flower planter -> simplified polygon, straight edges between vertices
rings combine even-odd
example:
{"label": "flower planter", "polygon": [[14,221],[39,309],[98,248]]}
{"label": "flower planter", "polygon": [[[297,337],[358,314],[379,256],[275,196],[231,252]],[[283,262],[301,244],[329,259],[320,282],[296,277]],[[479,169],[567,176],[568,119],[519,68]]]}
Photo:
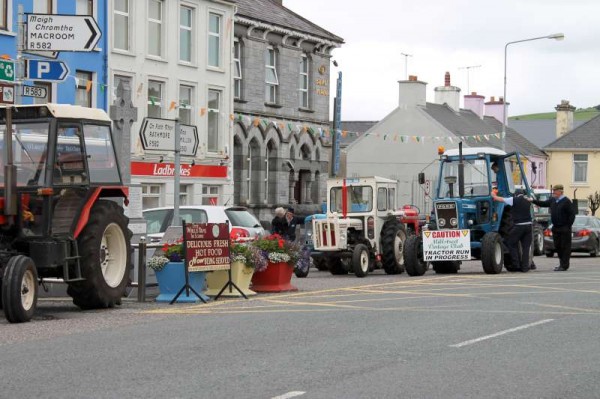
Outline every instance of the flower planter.
{"label": "flower planter", "polygon": [[[160,293],[156,300],[158,302],[171,302],[175,296],[185,284],[185,268],[183,262],[169,262],[160,270],[155,272],[159,287]],[[205,287],[206,272],[193,272],[189,274],[189,284],[199,294],[204,298],[207,302],[210,298],[202,293]],[[176,303],[196,303],[201,301],[194,293],[190,291],[188,296],[184,290],[177,300]]]}
{"label": "flower planter", "polygon": [[267,269],[263,271],[254,273],[252,280],[252,290],[259,292],[273,292],[296,291],[299,289],[290,283],[294,268],[286,263],[281,262],[279,263],[275,263],[269,262]]}
{"label": "flower planter", "polygon": [[[249,286],[255,269],[246,266],[243,262],[233,262],[231,265],[232,282],[247,296],[256,295],[256,292],[249,289]],[[209,272],[206,277],[208,289],[204,294],[215,297],[228,282],[228,270],[218,270],[220,271]],[[229,297],[241,297],[242,295],[233,287],[228,287],[222,294],[222,296]]]}

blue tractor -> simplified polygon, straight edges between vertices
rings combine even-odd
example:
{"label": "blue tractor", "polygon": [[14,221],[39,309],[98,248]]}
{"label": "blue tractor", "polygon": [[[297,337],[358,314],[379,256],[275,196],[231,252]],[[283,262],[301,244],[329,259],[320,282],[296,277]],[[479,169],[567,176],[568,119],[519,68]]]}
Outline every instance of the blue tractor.
{"label": "blue tractor", "polygon": [[[428,229],[420,235],[410,237],[405,241],[404,252],[406,272],[412,276],[424,275],[430,263],[437,274],[457,273],[463,260],[470,260],[472,256],[481,260],[484,272],[488,274],[499,274],[504,266],[510,272],[512,263],[508,251],[503,242],[509,233],[512,226],[510,207],[501,202],[494,202],[491,195],[492,190],[497,190],[499,196],[509,197],[520,189],[527,195],[531,195],[531,190],[527,182],[519,154],[511,153],[488,147],[462,149],[462,142],[456,150],[441,151],[438,181],[433,194],[433,217]],[[422,185],[425,181],[424,174],[420,173],[418,179]]]}

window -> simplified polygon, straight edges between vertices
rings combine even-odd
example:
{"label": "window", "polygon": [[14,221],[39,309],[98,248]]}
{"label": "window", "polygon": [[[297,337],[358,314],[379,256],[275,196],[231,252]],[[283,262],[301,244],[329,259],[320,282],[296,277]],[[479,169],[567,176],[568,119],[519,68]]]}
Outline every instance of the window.
{"label": "window", "polygon": [[208,141],[207,145],[208,151],[212,152],[216,152],[218,150],[219,138],[219,118],[220,112],[221,92],[216,90],[209,90],[208,103]]}
{"label": "window", "polygon": [[204,210],[196,209],[184,209],[180,210],[180,219],[188,223],[208,223],[208,218],[207,214]]}
{"label": "window", "polygon": [[234,99],[241,99],[242,70],[241,61],[241,45],[239,41],[235,39],[234,44]]}
{"label": "window", "polygon": [[192,110],[193,90],[194,88],[190,86],[180,85],[179,94],[179,117],[180,123],[188,125],[193,125],[192,114]]}
{"label": "window", "polygon": [[153,208],[161,206],[162,198],[162,185],[158,184],[142,184],[142,203],[143,209]]}
{"label": "window", "polygon": [[589,201],[586,199],[578,199],[578,214],[581,215],[587,215],[589,211]]}
{"label": "window", "polygon": [[92,90],[93,74],[90,72],[80,71],[76,71],[77,90],[76,92],[75,105],[78,105],[86,107],[92,107]]}
{"label": "window", "polygon": [[303,55],[300,65],[299,88],[299,106],[302,108],[309,108],[309,93],[308,89],[309,81],[309,62],[307,57]]}
{"label": "window", "polygon": [[0,0],[0,30],[7,30],[8,26],[8,10],[7,12],[8,4],[8,0]]}
{"label": "window", "polygon": [[129,0],[114,0],[114,15],[113,22],[114,26],[113,35],[113,45],[115,49],[130,51],[130,36],[129,27],[130,5]]}
{"label": "window", "polygon": [[377,210],[379,211],[383,211],[387,210],[387,189],[385,188],[378,188],[377,206]]}
{"label": "window", "polygon": [[220,57],[221,53],[220,47],[221,35],[221,16],[217,14],[213,13],[209,13],[209,25],[208,40],[209,40],[208,47],[208,65],[214,67],[221,67],[221,61]]}
{"label": "window", "polygon": [[573,154],[573,183],[587,183],[588,154]]}
{"label": "window", "polygon": [[[53,0],[37,0],[33,2],[33,7],[34,13],[45,14],[52,14],[53,12]],[[6,1],[3,2],[6,3]]]}
{"label": "window", "polygon": [[84,127],[84,139],[88,161],[88,165],[91,183],[120,183],[120,178],[116,159],[115,150],[110,133],[110,127],[103,125],[96,125],[86,124]]}
{"label": "window", "polygon": [[162,23],[164,2],[161,0],[148,0],[148,55],[162,57],[162,30],[163,28]]}
{"label": "window", "polygon": [[188,7],[180,7],[180,52],[179,56],[180,61],[191,63],[192,62],[193,36],[193,10]]}
{"label": "window", "polygon": [[34,98],[34,104],[46,104],[52,102],[53,98],[52,87],[52,83],[48,82],[39,82],[37,81],[33,83],[36,86],[42,87],[46,89],[46,97],[38,98]]}
{"label": "window", "polygon": [[180,205],[192,205],[191,200],[193,198],[192,191],[193,185],[180,185],[180,192],[179,196],[180,200]]}
{"label": "window", "polygon": [[58,127],[56,147],[55,160],[53,164],[53,183],[65,185],[87,183],[87,175],[85,167],[83,147],[81,141],[80,125],[64,124]]}
{"label": "window", "polygon": [[266,54],[265,66],[266,68],[266,103],[277,103],[277,89],[279,84],[277,72],[277,54],[274,48],[268,48]]}
{"label": "window", "polygon": [[79,15],[87,15],[92,16],[93,14],[93,0],[76,0],[76,14]]}
{"label": "window", "polygon": [[163,86],[163,82],[153,81],[150,80],[148,83],[148,102],[147,117],[162,118],[162,108],[163,100],[162,102]]}
{"label": "window", "polygon": [[396,199],[395,188],[389,188],[388,191],[388,208],[392,210],[393,210],[397,207],[395,205]]}
{"label": "window", "polygon": [[202,190],[202,205],[217,205],[218,203],[219,191],[219,186],[217,186],[203,185]]}

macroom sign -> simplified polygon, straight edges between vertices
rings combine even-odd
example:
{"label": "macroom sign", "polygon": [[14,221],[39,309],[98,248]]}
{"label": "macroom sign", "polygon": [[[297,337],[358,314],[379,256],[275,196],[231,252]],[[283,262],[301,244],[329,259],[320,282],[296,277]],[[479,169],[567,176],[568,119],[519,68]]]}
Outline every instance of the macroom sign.
{"label": "macroom sign", "polygon": [[456,261],[471,260],[470,234],[470,230],[438,230],[434,231],[423,231],[423,255],[424,261]]}
{"label": "macroom sign", "polygon": [[185,223],[184,239],[186,251],[185,258],[190,272],[198,272],[218,270],[228,270],[230,267],[229,248],[230,244],[229,227],[228,223]]}

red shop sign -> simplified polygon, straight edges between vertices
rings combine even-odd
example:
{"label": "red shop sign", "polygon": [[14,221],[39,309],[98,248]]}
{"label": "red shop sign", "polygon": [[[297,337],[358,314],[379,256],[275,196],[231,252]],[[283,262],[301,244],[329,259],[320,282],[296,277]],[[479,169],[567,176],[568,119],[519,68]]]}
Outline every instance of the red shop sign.
{"label": "red shop sign", "polygon": [[[136,162],[131,162],[131,174],[138,176],[169,177],[174,177],[175,167],[173,163],[158,163]],[[207,165],[192,165],[186,164],[181,166],[181,171],[180,176],[185,177],[223,178],[227,178],[227,166]]]}

